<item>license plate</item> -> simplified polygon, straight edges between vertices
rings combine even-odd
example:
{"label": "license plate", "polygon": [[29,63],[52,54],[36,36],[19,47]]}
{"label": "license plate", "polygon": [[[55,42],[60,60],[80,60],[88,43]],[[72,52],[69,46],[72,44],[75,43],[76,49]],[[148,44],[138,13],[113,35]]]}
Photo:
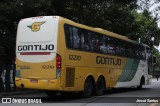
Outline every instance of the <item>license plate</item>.
{"label": "license plate", "polygon": [[31,79],[31,82],[34,83],[38,83],[38,80],[36,79]]}

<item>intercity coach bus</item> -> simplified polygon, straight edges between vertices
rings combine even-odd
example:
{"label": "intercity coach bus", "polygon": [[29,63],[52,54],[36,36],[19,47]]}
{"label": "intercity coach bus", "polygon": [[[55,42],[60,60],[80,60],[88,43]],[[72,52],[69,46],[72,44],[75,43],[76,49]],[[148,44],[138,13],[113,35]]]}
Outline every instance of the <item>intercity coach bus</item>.
{"label": "intercity coach bus", "polygon": [[42,16],[38,17],[27,18],[20,20],[18,27],[17,35],[16,48],[16,86],[22,88],[37,89],[44,90],[49,96],[53,96],[57,94],[57,92],[80,92],[85,97],[89,97],[93,94],[98,95],[102,95],[106,89],[112,88],[123,87],[130,87],[134,86],[140,89],[142,85],[149,84],[151,79],[151,75],[149,74],[152,70],[151,52],[150,47],[146,45],[129,39],[128,38],[100,28],[94,28],[74,22],[65,18],[58,16]]}

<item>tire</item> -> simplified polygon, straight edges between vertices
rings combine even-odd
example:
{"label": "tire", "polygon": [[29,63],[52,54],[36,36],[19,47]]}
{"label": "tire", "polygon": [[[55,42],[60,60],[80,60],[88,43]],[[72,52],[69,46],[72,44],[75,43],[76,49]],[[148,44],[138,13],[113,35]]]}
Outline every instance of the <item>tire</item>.
{"label": "tire", "polygon": [[139,90],[142,89],[144,83],[144,79],[142,78],[141,77],[140,84],[141,85],[137,86],[138,91]]}
{"label": "tire", "polygon": [[56,97],[57,96],[57,92],[55,91],[46,91],[47,96],[50,97]]}
{"label": "tire", "polygon": [[99,77],[96,84],[95,91],[96,95],[99,96],[104,94],[105,88],[105,82],[103,78],[101,77]]}
{"label": "tire", "polygon": [[84,91],[82,92],[82,96],[86,98],[91,97],[93,93],[93,88],[94,90],[93,86],[94,88],[92,79],[88,77],[85,81],[84,86]]}

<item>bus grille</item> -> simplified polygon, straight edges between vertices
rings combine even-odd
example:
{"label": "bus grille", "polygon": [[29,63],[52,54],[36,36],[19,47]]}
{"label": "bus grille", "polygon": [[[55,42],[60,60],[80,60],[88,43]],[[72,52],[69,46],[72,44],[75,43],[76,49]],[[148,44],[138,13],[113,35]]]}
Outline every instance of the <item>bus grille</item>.
{"label": "bus grille", "polygon": [[74,86],[75,72],[75,68],[66,68],[66,81],[65,86],[68,87],[73,87]]}

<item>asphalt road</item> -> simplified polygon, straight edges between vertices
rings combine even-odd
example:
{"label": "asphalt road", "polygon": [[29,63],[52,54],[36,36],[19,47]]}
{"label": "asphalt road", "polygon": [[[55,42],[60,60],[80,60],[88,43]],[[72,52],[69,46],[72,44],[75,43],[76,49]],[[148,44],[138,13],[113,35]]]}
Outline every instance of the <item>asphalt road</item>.
{"label": "asphalt road", "polygon": [[[16,95],[6,97],[8,98],[12,98],[13,101],[11,102],[15,102],[16,103],[7,104],[9,103],[1,104],[0,105],[1,106],[29,106],[27,105],[32,106],[160,106],[160,79],[158,82],[156,79],[153,79],[151,85],[144,86],[142,90],[138,90],[135,88],[123,88],[108,90],[106,90],[105,94],[102,96],[94,96],[90,98],[83,98],[77,95],[71,96],[67,96],[65,97],[59,96],[55,98],[47,98],[47,96],[44,92],[38,93],[29,94],[21,95]],[[13,98],[16,99],[24,99],[22,100],[29,99],[36,100],[37,98],[38,104],[31,104],[33,103],[27,104],[26,103],[20,104],[16,102],[18,101],[14,100],[13,99]],[[40,104],[41,100],[44,103]],[[158,101],[159,103],[157,103]]]}

